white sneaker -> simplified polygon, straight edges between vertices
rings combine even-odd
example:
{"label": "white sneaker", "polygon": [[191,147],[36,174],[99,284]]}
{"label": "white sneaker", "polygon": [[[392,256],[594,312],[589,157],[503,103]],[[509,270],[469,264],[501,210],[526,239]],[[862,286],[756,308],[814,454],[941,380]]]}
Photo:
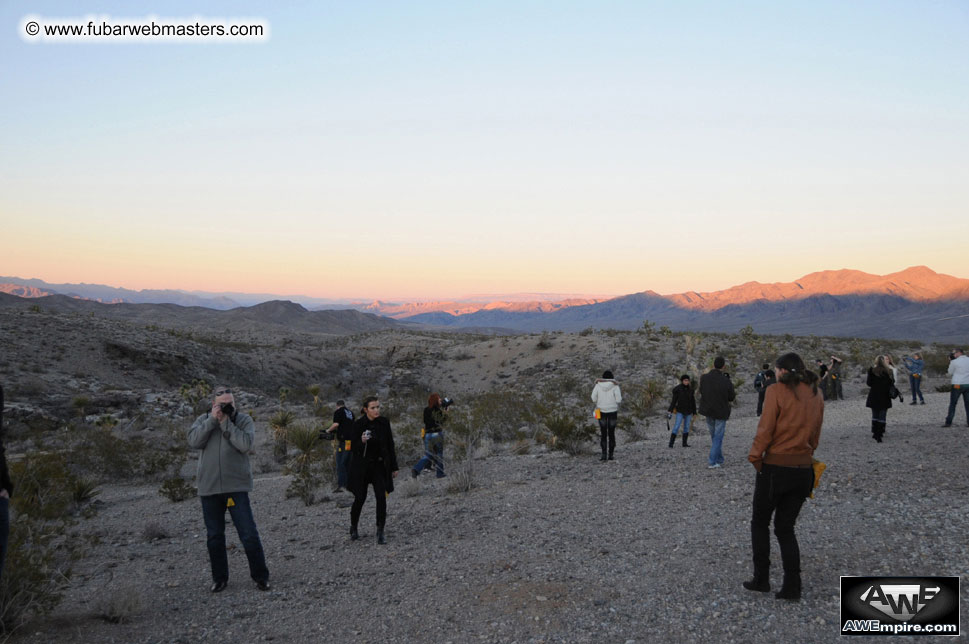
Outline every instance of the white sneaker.
{"label": "white sneaker", "polygon": [[708,469],[717,469],[721,468],[721,465],[719,464],[711,464],[713,465],[708,465]]}

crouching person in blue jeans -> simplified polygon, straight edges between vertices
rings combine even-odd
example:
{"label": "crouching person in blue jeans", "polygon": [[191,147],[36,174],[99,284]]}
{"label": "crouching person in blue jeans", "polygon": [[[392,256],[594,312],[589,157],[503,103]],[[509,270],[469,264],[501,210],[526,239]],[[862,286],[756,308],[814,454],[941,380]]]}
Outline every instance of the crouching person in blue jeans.
{"label": "crouching person in blue jeans", "polygon": [[211,565],[213,581],[210,591],[216,593],[225,589],[228,581],[228,562],[225,539],[225,514],[227,510],[235,526],[248,560],[251,577],[259,590],[270,590],[269,572],[249,501],[249,493],[254,486],[248,454],[254,442],[254,423],[251,417],[235,409],[232,391],[225,387],[217,387],[211,411],[197,418],[188,433],[188,443],[191,448],[200,450],[197,483],[207,535],[207,546]]}

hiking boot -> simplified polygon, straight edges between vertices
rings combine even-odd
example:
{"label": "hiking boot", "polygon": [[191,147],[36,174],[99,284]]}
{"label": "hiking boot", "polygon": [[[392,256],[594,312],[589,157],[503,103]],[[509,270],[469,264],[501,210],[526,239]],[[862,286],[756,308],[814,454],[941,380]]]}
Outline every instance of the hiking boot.
{"label": "hiking boot", "polygon": [[677,437],[675,433],[670,435],[669,443],[668,448],[673,448]]}
{"label": "hiking boot", "polygon": [[682,446],[685,447],[690,447],[688,444],[688,433],[683,433],[682,436]]}
{"label": "hiking boot", "polygon": [[769,578],[765,575],[758,575],[755,573],[752,579],[748,581],[744,581],[742,584],[745,589],[752,591],[765,593],[770,591],[770,585]]}
{"label": "hiking boot", "polygon": [[801,600],[801,584],[800,575],[792,576],[785,574],[782,586],[779,592],[775,593],[775,598],[780,599],[797,602]]}
{"label": "hiking boot", "polygon": [[380,545],[386,545],[386,541],[384,536],[384,532],[383,528],[378,528],[376,534],[376,543]]}

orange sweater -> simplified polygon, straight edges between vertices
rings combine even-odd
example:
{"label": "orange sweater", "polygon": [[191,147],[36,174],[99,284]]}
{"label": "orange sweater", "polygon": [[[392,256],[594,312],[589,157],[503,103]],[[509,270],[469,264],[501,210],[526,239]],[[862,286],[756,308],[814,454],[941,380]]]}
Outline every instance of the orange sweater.
{"label": "orange sweater", "polygon": [[766,389],[762,414],[758,425],[757,432],[748,456],[749,460],[759,472],[763,463],[786,466],[811,465],[813,454],[818,444],[823,419],[824,403],[820,393],[812,394],[811,387],[803,383],[798,384],[795,393],[784,383],[776,383]]}

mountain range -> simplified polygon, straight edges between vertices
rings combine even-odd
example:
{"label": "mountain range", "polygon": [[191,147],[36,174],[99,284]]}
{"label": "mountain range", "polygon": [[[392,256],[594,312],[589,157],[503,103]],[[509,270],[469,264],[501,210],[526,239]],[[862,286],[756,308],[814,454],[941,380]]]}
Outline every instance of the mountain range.
{"label": "mountain range", "polygon": [[[657,327],[667,326],[675,330],[736,331],[749,325],[758,333],[899,338],[962,343],[969,339],[969,280],[938,273],[923,265],[886,275],[876,275],[848,269],[815,272],[789,283],[750,282],[719,291],[661,295],[651,290],[612,298],[571,295],[559,299],[541,294],[490,296],[435,302],[360,302],[298,297],[300,303],[273,301],[247,307],[225,294],[163,290],[134,291],[99,285],[73,284],[55,285],[36,280],[0,277],[0,292],[23,297],[42,297],[56,294],[108,303],[152,302],[233,311],[237,316],[268,315],[275,324],[317,329],[322,320],[303,314],[324,313],[330,309],[351,309],[411,323],[466,330],[485,329],[525,332],[552,330],[576,331],[588,328],[637,329],[647,320]],[[357,319],[367,331],[379,326],[369,317]],[[348,333],[353,321],[344,318],[338,326]],[[258,295],[235,294],[239,300],[250,302]],[[269,299],[281,300],[281,296],[265,295]]]}

